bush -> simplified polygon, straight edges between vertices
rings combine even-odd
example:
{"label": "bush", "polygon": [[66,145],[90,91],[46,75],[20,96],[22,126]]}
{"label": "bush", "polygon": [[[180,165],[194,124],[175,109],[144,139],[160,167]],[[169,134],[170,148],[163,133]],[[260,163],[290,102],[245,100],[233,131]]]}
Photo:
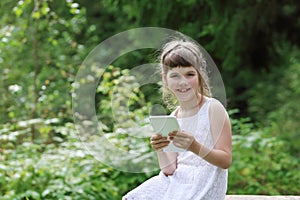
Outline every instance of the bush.
{"label": "bush", "polygon": [[97,160],[85,150],[83,149],[83,145],[76,134],[73,124],[67,124],[62,127],[52,127],[57,131],[66,136],[66,140],[60,143],[46,144],[36,144],[32,142],[26,142],[10,147],[6,142],[5,148],[1,148],[0,181],[0,194],[3,200],[20,199],[28,199],[32,200],[45,199],[75,199],[98,199],[120,199],[123,194],[128,190],[129,185],[137,185],[152,174],[133,174],[121,172],[103,164]]}
{"label": "bush", "polygon": [[300,64],[299,49],[290,44],[283,43],[283,44],[277,46],[277,51],[282,55],[286,55],[284,58],[285,61],[279,66],[273,66],[269,71],[265,72],[265,79],[256,84],[249,92],[250,97],[249,100],[249,108],[250,114],[254,120],[260,123],[260,126],[267,126],[272,128],[268,131],[275,137],[278,137],[291,144],[291,149],[290,153],[296,156],[300,157],[300,147],[299,149],[300,141],[300,122],[300,107],[298,104],[300,97]]}
{"label": "bush", "polygon": [[289,154],[291,145],[285,141],[273,136],[268,128],[256,129],[256,130],[250,127],[255,127],[246,119],[239,120],[232,120],[234,133],[233,138],[233,163],[229,170],[229,186],[228,193],[233,194],[263,194],[270,195],[289,194],[300,195],[298,185],[300,178],[299,170],[300,168],[300,164],[299,159]]}

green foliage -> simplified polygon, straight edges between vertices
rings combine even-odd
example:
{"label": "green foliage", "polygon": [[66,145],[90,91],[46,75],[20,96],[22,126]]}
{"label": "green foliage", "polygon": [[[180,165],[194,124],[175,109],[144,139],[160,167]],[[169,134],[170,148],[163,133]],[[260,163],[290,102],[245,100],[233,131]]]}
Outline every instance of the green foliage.
{"label": "green foliage", "polygon": [[70,84],[74,79],[76,66],[80,64],[89,49],[82,45],[81,37],[88,37],[90,42],[94,42],[96,37],[89,37],[93,32],[93,27],[86,26],[85,10],[78,7],[79,5],[71,1],[66,2],[49,0],[37,1],[26,0],[28,1],[19,1],[15,6],[10,14],[13,20],[4,25],[1,25],[0,36],[3,39],[0,41],[1,63],[1,81],[1,87],[2,95],[1,108],[7,108],[8,112],[4,112],[1,116],[0,120],[4,122],[12,121],[18,119],[24,119],[25,115],[34,118],[38,116],[47,118],[57,116],[68,119],[71,114],[70,107],[71,102],[70,97]]}
{"label": "green foliage", "polygon": [[[41,120],[37,121],[20,122],[19,125],[6,125],[1,127],[1,136],[0,141],[1,145],[0,186],[0,193],[3,199],[96,199],[120,199],[123,194],[132,189],[156,173],[156,172],[145,174],[134,174],[122,172],[100,162],[91,155],[84,149],[82,141],[79,139],[73,124],[68,123],[63,126],[57,126],[58,121],[55,119],[45,121]],[[233,162],[229,172],[229,178],[228,193],[233,194],[292,194],[299,195],[298,186],[300,164],[299,160],[289,154],[290,144],[278,138],[270,136],[269,129],[265,129],[255,130],[249,119],[232,119],[232,124],[234,133],[233,138]],[[32,123],[39,124],[41,128],[48,127],[51,123],[50,130],[57,134],[50,144],[49,140],[36,144],[25,138]],[[25,130],[24,135],[18,133],[12,128],[16,128]],[[112,135],[110,139],[116,138],[120,134]],[[131,145],[139,143],[131,141]],[[125,140],[122,144],[126,143],[126,136]]]}
{"label": "green foliage", "polygon": [[290,155],[289,151],[291,147],[291,144],[282,140],[278,137],[271,136],[269,127],[256,130],[252,128],[254,126],[246,119],[236,120],[232,119],[233,131],[233,163],[229,170],[229,185],[228,192],[231,194],[263,194],[267,195],[292,194],[299,195],[298,183],[300,179],[299,168],[300,170],[300,161],[297,157]]}
{"label": "green foliage", "polygon": [[[138,174],[134,175],[121,172],[103,164],[98,161],[85,150],[81,141],[75,133],[74,124],[65,124],[65,126],[51,126],[55,131],[65,135],[67,139],[62,142],[50,144],[36,144],[29,142],[24,142],[14,147],[10,146],[7,141],[1,149],[0,180],[0,191],[1,199],[14,200],[27,198],[32,200],[45,199],[120,199],[127,189],[129,184],[137,184],[149,176],[149,174]],[[3,144],[3,140],[0,141]]]}
{"label": "green foliage", "polygon": [[260,122],[261,126],[270,126],[270,134],[285,140],[291,144],[292,148],[291,152],[295,155],[300,155],[300,151],[299,146],[300,142],[299,135],[300,123],[299,125],[300,117],[300,108],[298,104],[300,96],[300,65],[299,50],[293,45],[281,41],[278,45],[277,49],[282,55],[287,55],[283,66],[275,66],[269,71],[264,73],[271,75],[265,77],[266,79],[258,83],[254,88],[249,91],[249,94],[255,98],[249,99],[249,110],[255,117],[256,121]]}
{"label": "green foliage", "polygon": [[[125,173],[106,165],[100,162],[88,152],[83,150],[82,136],[75,135],[74,125],[67,123],[62,126],[57,126],[62,123],[57,119],[46,120],[40,119],[31,119],[33,120],[21,121],[14,124],[8,123],[1,127],[0,142],[2,146],[1,150],[3,153],[0,175],[4,178],[0,180],[1,195],[5,199],[118,199],[128,190],[128,185],[136,185],[140,183],[152,174],[135,174]],[[114,114],[118,114],[114,118],[119,120],[117,124],[112,121],[106,121],[107,126],[118,124],[112,127],[113,132],[105,134],[108,141],[108,149],[102,144],[96,144],[102,149],[107,150],[106,154],[110,160],[121,162],[117,160],[125,159],[124,170],[129,170],[140,171],[144,168],[154,168],[150,164],[158,165],[153,162],[153,152],[151,153],[148,137],[142,134],[150,132],[149,130],[137,128],[147,123],[144,120],[148,108],[143,95],[136,84],[134,76],[130,75],[128,70],[122,70],[110,66],[107,71],[103,75],[103,79],[97,90],[99,97],[99,107],[101,110],[97,113],[105,123],[104,117],[113,118],[112,113],[107,111],[110,107],[118,107]],[[108,153],[111,148],[122,148],[126,151],[133,151],[142,153],[142,155],[134,159],[121,155]],[[127,161],[137,159],[141,166],[133,165],[139,169],[130,169],[131,163]],[[95,143],[93,139],[84,142]],[[31,133],[34,126],[35,134]],[[113,91],[107,88],[115,88]],[[110,131],[106,127],[105,131]],[[133,135],[138,137],[130,137]]]}
{"label": "green foliage", "polygon": [[[105,163],[111,165],[120,170],[132,172],[151,171],[157,168],[156,156],[150,147],[149,138],[153,133],[147,120],[150,104],[145,102],[144,95],[139,88],[140,86],[136,77],[131,74],[129,70],[121,70],[120,68],[109,66],[105,69],[92,67],[91,70],[100,80],[98,87],[96,89],[96,104],[97,110],[95,114],[92,107],[90,102],[90,98],[83,97],[88,96],[90,92],[95,92],[86,88],[93,88],[94,82],[90,83],[94,78],[90,75],[84,75],[79,78],[74,95],[79,99],[84,98],[83,103],[79,102],[75,102],[77,128],[78,128],[81,138],[87,145],[90,151],[100,156],[97,157]],[[97,115],[98,121],[94,120]]]}
{"label": "green foliage", "polygon": [[[252,97],[246,91],[252,88],[254,83],[265,78],[261,72],[267,69],[274,65],[284,65],[281,59],[290,54],[281,55],[276,49],[276,44],[279,38],[284,37],[284,40],[294,44],[298,49],[300,44],[299,33],[299,22],[297,21],[300,7],[298,3],[289,0],[268,2],[264,1],[231,1],[233,2],[199,0],[197,1],[192,0],[188,1],[184,0],[170,1],[155,0],[150,3],[145,0],[135,1],[113,0],[107,0],[93,4],[86,1],[80,0],[81,4],[87,8],[87,13],[91,24],[96,24],[96,30],[102,41],[110,36],[108,32],[115,34],[131,28],[150,26],[164,27],[179,31],[189,36],[199,42],[212,56],[220,70],[225,84],[228,97],[230,97],[230,108],[240,108],[242,115],[247,115],[247,99]],[[118,64],[119,67],[134,66],[140,60],[145,60],[142,54],[133,59]],[[107,23],[107,21],[113,21],[113,23]]]}
{"label": "green foliage", "polygon": [[131,75],[128,69],[123,70],[117,67],[109,66],[103,73],[99,84],[96,91],[96,98],[98,110],[97,111],[99,120],[105,124],[106,126],[110,127],[110,130],[114,130],[117,128],[128,128],[134,125],[136,121],[143,121],[146,115],[149,111],[150,105],[146,103],[144,94],[140,90],[140,86],[135,77],[136,76]]}
{"label": "green foliage", "polygon": [[[135,1],[113,0],[93,1],[77,0],[1,0],[0,27],[0,193],[1,199],[120,199],[122,195],[154,174],[134,174],[122,172],[105,165],[83,150],[82,145],[75,133],[71,107],[71,99],[75,76],[78,68],[86,56],[98,43],[119,32],[133,28],[147,26],[158,26],[177,30],[196,40],[206,48],[220,69],[226,88],[230,109],[234,108],[230,113],[239,117],[232,118],[233,138],[233,163],[230,169],[229,180],[229,194],[299,194],[299,128],[300,112],[298,104],[300,96],[299,62],[299,3],[290,0],[276,1],[242,1],[230,2],[226,1],[186,0],[169,1],[157,0],[149,2],[145,0]],[[149,131],[138,128],[148,124],[145,120],[149,113],[149,108],[158,101],[158,87],[150,89],[144,86],[141,89],[128,69],[152,61],[153,52],[147,49],[133,52],[115,61],[116,67],[111,66],[106,69],[97,88],[96,101],[97,117],[108,139],[116,146],[125,150],[140,150],[143,154],[138,159],[148,164],[151,151],[147,138]],[[135,139],[131,134],[141,135],[144,137]],[[248,118],[238,118],[244,115]]]}

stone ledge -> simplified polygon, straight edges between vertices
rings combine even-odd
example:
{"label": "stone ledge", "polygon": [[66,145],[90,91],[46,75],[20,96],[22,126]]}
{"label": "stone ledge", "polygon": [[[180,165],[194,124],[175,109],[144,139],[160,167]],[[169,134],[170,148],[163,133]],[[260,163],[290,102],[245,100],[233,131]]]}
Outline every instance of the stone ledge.
{"label": "stone ledge", "polygon": [[300,196],[269,196],[253,195],[227,195],[225,199],[226,200],[300,200]]}

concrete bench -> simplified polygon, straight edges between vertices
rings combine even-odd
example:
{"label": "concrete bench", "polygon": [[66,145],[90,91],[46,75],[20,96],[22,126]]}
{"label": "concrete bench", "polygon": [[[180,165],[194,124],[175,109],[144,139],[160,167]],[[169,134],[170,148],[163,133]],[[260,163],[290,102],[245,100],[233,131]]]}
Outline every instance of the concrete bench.
{"label": "concrete bench", "polygon": [[269,196],[253,195],[227,195],[225,199],[226,200],[300,200],[300,196]]}

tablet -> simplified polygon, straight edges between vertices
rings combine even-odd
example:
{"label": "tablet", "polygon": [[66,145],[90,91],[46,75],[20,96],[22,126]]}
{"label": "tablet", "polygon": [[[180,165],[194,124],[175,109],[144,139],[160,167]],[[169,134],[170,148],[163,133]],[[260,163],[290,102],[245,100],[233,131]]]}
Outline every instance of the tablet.
{"label": "tablet", "polygon": [[[169,133],[175,131],[180,130],[180,127],[176,118],[176,117],[168,115],[169,116],[163,115],[161,116],[151,116],[149,117],[150,121],[150,123],[155,133],[163,134],[161,135],[169,137],[168,136]],[[179,148],[170,143],[170,144],[162,150],[167,151],[177,152],[184,151],[184,149]]]}
{"label": "tablet", "polygon": [[162,134],[164,136],[168,136],[169,133],[175,131],[179,130],[179,125],[176,118],[173,116],[150,116],[150,121],[151,125],[153,128],[154,132]]}

